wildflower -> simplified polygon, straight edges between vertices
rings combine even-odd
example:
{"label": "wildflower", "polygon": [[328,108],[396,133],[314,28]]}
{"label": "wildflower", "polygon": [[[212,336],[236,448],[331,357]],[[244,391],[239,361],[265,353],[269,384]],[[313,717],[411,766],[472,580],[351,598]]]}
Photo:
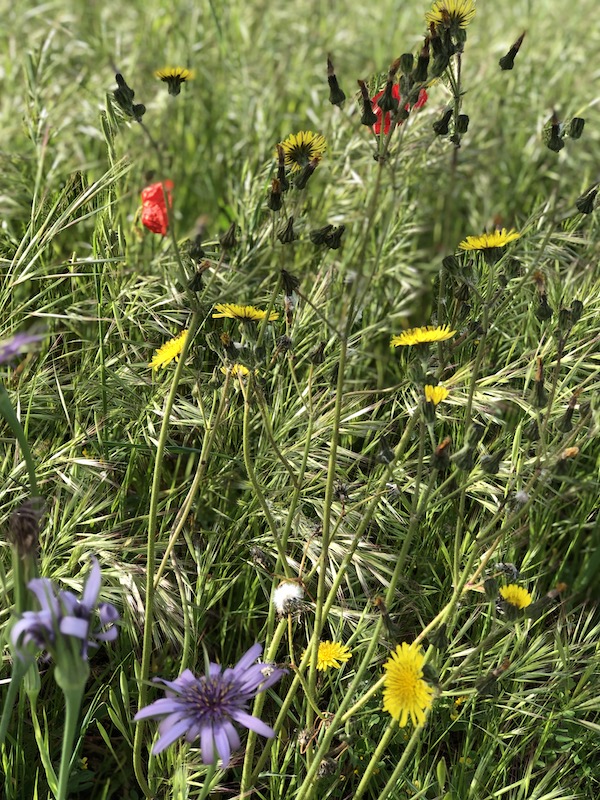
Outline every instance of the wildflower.
{"label": "wildflower", "polygon": [[275,736],[273,729],[247,712],[248,706],[254,697],[279,681],[285,671],[267,663],[252,664],[262,654],[263,646],[257,643],[246,652],[233,668],[224,669],[216,663],[210,663],[208,675],[198,678],[187,668],[175,681],[155,680],[166,685],[166,696],[138,711],[134,718],[136,722],[151,718],[160,719],[159,730],[160,735],[153,747],[152,754],[158,754],[183,735],[188,743],[200,738],[202,761],[206,764],[215,764],[217,754],[225,767],[229,764],[232,752],[240,748],[240,739],[233,723],[237,723],[267,738]]}
{"label": "wildflower", "polygon": [[449,394],[449,390],[444,387],[440,386],[425,385],[424,390],[426,401],[436,406],[447,398]]}
{"label": "wildflower", "polygon": [[520,238],[521,234],[513,229],[507,232],[506,227],[491,233],[487,233],[477,236],[469,236],[458,245],[460,249],[466,251],[483,251],[498,248],[502,248],[511,242]]}
{"label": "wildflower", "polygon": [[[348,646],[337,642],[325,641],[321,641],[318,647],[317,670],[326,671],[330,668],[340,669],[343,664],[349,660],[352,656],[351,652]],[[304,658],[305,650],[302,656]]]}
{"label": "wildflower", "polygon": [[[379,99],[384,95],[384,89],[374,96],[371,100],[372,109],[378,120],[373,125],[373,130],[375,134],[379,135],[381,130],[382,109],[378,104]],[[423,107],[429,98],[425,89],[421,89],[418,96],[417,100],[412,107],[417,110]],[[392,98],[399,104],[401,100],[399,85],[395,83],[392,88]],[[391,112],[387,111],[384,118],[384,135],[388,134],[391,122]],[[404,107],[405,111],[410,111],[410,104],[406,103]],[[402,124],[405,120],[400,118],[396,121],[396,125]]]}
{"label": "wildflower", "polygon": [[178,336],[170,340],[164,344],[155,352],[154,356],[148,366],[156,370],[169,364],[174,360],[178,362],[185,345],[188,333],[187,328]]}
{"label": "wildflower", "polygon": [[532,598],[530,593],[526,589],[515,584],[510,584],[500,588],[500,595],[506,603],[515,608],[520,610],[529,606],[532,602]]}
{"label": "wildflower", "polygon": [[[241,305],[229,303],[217,303],[214,308],[216,313],[212,313],[212,318],[227,318],[240,320],[257,321],[261,321],[267,316],[267,312],[250,305]],[[279,315],[277,312],[269,312],[268,321],[274,321],[278,319]]]}
{"label": "wildflower", "polygon": [[293,612],[301,606],[304,595],[304,589],[299,583],[292,581],[284,581],[274,590],[272,601],[278,614],[282,616]]}
{"label": "wildflower", "polygon": [[232,377],[241,379],[246,377],[250,374],[250,370],[241,363],[236,363],[229,367],[222,366],[220,371],[224,374],[231,374]]}
{"label": "wildflower", "polygon": [[425,343],[445,341],[455,335],[456,331],[450,329],[448,325],[435,327],[429,326],[408,329],[400,334],[392,337],[390,344],[392,347],[417,345]]}
{"label": "wildflower", "polygon": [[285,165],[290,168],[292,172],[298,172],[309,164],[315,159],[320,160],[326,149],[326,139],[320,134],[314,133],[311,131],[301,131],[296,134],[292,134],[285,139],[280,145],[284,152]]}
{"label": "wildflower", "polygon": [[175,96],[180,94],[182,84],[194,78],[194,72],[182,67],[166,67],[155,72],[155,76],[167,84],[169,94]]}
{"label": "wildflower", "polygon": [[[46,578],[37,578],[30,581],[28,587],[38,600],[40,611],[25,611],[11,630],[11,642],[21,656],[31,642],[39,649],[49,650],[57,662],[62,661],[64,643],[72,653],[71,639],[81,640],[81,645],[77,644],[77,654],[83,661],[87,661],[89,647],[97,647],[100,641],[112,641],[117,638],[118,631],[114,624],[120,617],[115,607],[108,603],[97,604],[101,583],[101,571],[97,559],[93,557],[91,570],[84,586],[82,595],[80,600],[70,591],[59,591],[53,582]],[[97,614],[100,623],[99,627],[92,629],[92,619]]]}
{"label": "wildflower", "polygon": [[39,340],[44,337],[37,335],[33,335],[25,333],[20,333],[7,340],[0,341],[0,364],[6,363],[12,360],[21,353],[23,349],[26,345]]}
{"label": "wildflower", "polygon": [[384,664],[385,674],[384,702],[383,707],[394,719],[398,720],[400,727],[404,727],[410,717],[414,725],[423,725],[425,721],[425,711],[431,707],[433,702],[433,690],[423,679],[424,657],[419,647],[405,642],[396,647],[389,660]]}
{"label": "wildflower", "polygon": [[472,21],[475,14],[475,4],[474,0],[435,0],[430,11],[426,12],[425,16],[428,26],[432,24],[437,28],[441,27],[449,29],[453,31],[466,28]]}
{"label": "wildflower", "polygon": [[165,181],[152,184],[143,189],[141,193],[142,203],[142,209],[141,220],[143,225],[154,233],[159,233],[164,236],[168,230],[168,215],[166,201],[167,197],[170,209],[172,206],[172,196],[171,192],[174,185],[170,179]]}

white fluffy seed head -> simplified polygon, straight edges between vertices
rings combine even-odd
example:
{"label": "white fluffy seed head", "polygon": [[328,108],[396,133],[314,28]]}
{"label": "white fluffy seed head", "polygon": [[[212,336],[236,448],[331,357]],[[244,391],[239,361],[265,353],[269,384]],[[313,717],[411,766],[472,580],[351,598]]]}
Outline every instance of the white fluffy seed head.
{"label": "white fluffy seed head", "polygon": [[293,613],[300,605],[304,596],[304,590],[300,584],[292,581],[284,581],[273,591],[273,603],[278,613],[283,616],[289,613]]}

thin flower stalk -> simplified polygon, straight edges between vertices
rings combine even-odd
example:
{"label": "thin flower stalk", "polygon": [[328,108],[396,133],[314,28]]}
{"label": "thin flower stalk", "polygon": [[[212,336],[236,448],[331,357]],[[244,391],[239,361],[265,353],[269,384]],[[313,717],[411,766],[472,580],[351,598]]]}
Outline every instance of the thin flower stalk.
{"label": "thin flower stalk", "polygon": [[[192,483],[175,521],[174,527],[155,575],[154,580],[154,590],[157,590],[174,547],[184,527],[188,517],[192,509],[206,471],[217,431],[227,405],[231,376],[228,372],[222,386],[218,406],[215,413],[214,404],[210,419],[204,421],[205,434],[203,439],[197,467]],[[217,397],[215,393],[215,404]]]}
{"label": "thin flower stalk", "polygon": [[243,430],[243,457],[248,477],[263,511],[276,547],[283,572],[286,578],[292,577],[291,572],[286,556],[285,552],[282,546],[276,523],[272,515],[256,476],[250,451],[250,410],[249,395],[252,385],[251,379],[248,386],[240,384],[244,397]]}
{"label": "thin flower stalk", "polygon": [[[138,710],[146,706],[147,688],[152,650],[152,637],[154,617],[154,600],[155,544],[158,521],[158,502],[161,484],[162,469],[172,410],[185,364],[185,360],[189,345],[193,338],[200,321],[199,312],[194,312],[191,319],[185,343],[173,377],[169,393],[166,400],[156,453],[148,515],[148,529],[146,553],[146,588],[143,641],[139,680]],[[134,771],[141,789],[148,798],[152,796],[144,771],[142,761],[142,753],[144,725],[137,725],[134,736],[133,757]]]}

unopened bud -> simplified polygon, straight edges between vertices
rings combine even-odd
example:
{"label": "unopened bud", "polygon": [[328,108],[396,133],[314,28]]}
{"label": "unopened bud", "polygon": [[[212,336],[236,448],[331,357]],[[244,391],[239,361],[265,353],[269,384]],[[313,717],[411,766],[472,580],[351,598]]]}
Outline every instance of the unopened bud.
{"label": "unopened bud", "polygon": [[580,138],[582,134],[585,124],[585,119],[578,117],[576,117],[571,120],[568,133],[570,138],[576,140]]}
{"label": "unopened bud", "polygon": [[400,70],[403,75],[408,75],[412,72],[414,63],[414,57],[412,53],[406,53],[400,56]]}
{"label": "unopened bud", "polygon": [[438,121],[434,123],[432,127],[435,134],[439,136],[447,135],[449,131],[449,124],[453,114],[453,109],[448,109],[444,114]]}
{"label": "unopened bud", "polygon": [[343,106],[346,98],[345,94],[341,89],[338,83],[333,64],[330,57],[328,55],[327,62],[327,75],[330,92],[329,99],[332,104],[337,106],[341,109]]}
{"label": "unopened bud", "polygon": [[424,45],[418,57],[416,67],[411,76],[415,83],[426,83],[428,76],[428,68],[430,59],[429,44],[429,39],[426,37]]}
{"label": "unopened bud", "polygon": [[584,192],[576,201],[576,206],[579,212],[583,214],[588,214],[592,213],[599,188],[598,184],[595,184]]}
{"label": "unopened bud", "polygon": [[275,212],[280,210],[282,206],[282,198],[281,185],[278,179],[274,178],[272,181],[271,191],[267,203],[269,209]]}
{"label": "unopened bud", "polygon": [[548,394],[544,386],[544,371],[542,359],[538,357],[534,384],[533,399],[534,406],[541,408],[546,406],[548,399]]}
{"label": "unopened bud", "polygon": [[318,166],[319,160],[318,158],[313,158],[309,163],[305,165],[300,173],[296,178],[294,182],[294,186],[298,189],[303,189],[307,186],[308,181]]}
{"label": "unopened bud", "polygon": [[584,308],[583,303],[579,300],[574,300],[571,305],[571,317],[574,325],[581,318]]}
{"label": "unopened bud", "polygon": [[457,118],[456,123],[456,130],[458,134],[464,134],[468,131],[469,123],[469,119],[468,115],[464,114],[460,114]]}
{"label": "unopened bud", "polygon": [[549,126],[546,130],[547,134],[547,139],[546,143],[548,148],[554,152],[559,152],[564,146],[564,142],[562,136],[562,127],[555,111],[550,121]]}
{"label": "unopened bud", "polygon": [[465,471],[469,471],[473,468],[474,460],[474,450],[470,447],[467,444],[451,457],[452,462],[456,465],[458,469]]}
{"label": "unopened bud", "polygon": [[237,234],[237,226],[235,222],[232,222],[230,226],[226,232],[221,236],[219,241],[222,249],[225,251],[235,248],[237,245],[236,232]]}
{"label": "unopened bud", "polygon": [[397,98],[393,96],[393,89],[394,83],[392,80],[388,80],[382,95],[377,101],[378,106],[384,114],[388,112],[396,112],[400,103]]}
{"label": "unopened bud", "polygon": [[345,230],[345,225],[340,225],[340,226],[333,228],[330,233],[327,234],[325,238],[325,243],[329,249],[333,249],[336,250],[340,248],[341,244],[341,239],[343,234]]}
{"label": "unopened bud", "polygon": [[299,287],[300,283],[299,279],[296,276],[284,269],[282,269],[280,273],[285,296],[291,296],[295,290]]}
{"label": "unopened bud", "polygon": [[326,243],[326,238],[330,233],[333,230],[334,226],[329,224],[321,228],[310,231],[309,236],[310,240],[314,245],[318,246],[322,245]]}
{"label": "unopened bud", "polygon": [[553,310],[548,303],[546,293],[540,295],[539,299],[539,303],[535,311],[535,315],[538,320],[542,321],[546,321],[550,319],[553,314]]}
{"label": "unopened bud", "polygon": [[289,181],[286,174],[285,165],[285,153],[281,144],[277,144],[278,164],[277,179],[279,182],[281,192],[286,192],[289,188]]}
{"label": "unopened bud", "polygon": [[505,56],[504,56],[499,60],[499,64],[502,70],[512,70],[514,66],[514,62],[525,36],[525,31],[511,47]]}
{"label": "unopened bud", "polygon": [[293,226],[294,220],[293,216],[290,216],[287,221],[284,227],[277,233],[277,237],[282,244],[288,244],[293,242],[297,238],[294,233]]}
{"label": "unopened bud", "polygon": [[361,80],[358,80],[358,84],[360,88],[363,107],[363,113],[361,117],[361,124],[371,127],[378,121],[377,115],[374,113],[368,91],[365,82]]}
{"label": "unopened bud", "polygon": [[503,448],[493,455],[485,455],[482,457],[480,462],[483,472],[490,475],[495,475],[498,473],[500,464],[505,453],[505,449]]}
{"label": "unopened bud", "polygon": [[450,466],[450,452],[451,438],[447,435],[436,448],[433,454],[431,463],[433,468],[443,472]]}
{"label": "unopened bud", "polygon": [[568,332],[572,326],[572,319],[571,310],[568,308],[562,308],[559,310],[558,321],[558,327],[561,332]]}

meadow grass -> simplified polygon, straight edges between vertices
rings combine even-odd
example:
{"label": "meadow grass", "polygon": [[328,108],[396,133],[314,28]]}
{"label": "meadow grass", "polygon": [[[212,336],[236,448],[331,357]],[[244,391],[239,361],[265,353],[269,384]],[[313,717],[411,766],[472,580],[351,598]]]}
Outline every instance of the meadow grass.
{"label": "meadow grass", "polygon": [[[600,524],[598,518],[600,243],[597,209],[581,214],[575,202],[597,181],[600,150],[594,58],[600,44],[594,3],[584,0],[568,12],[561,2],[478,3],[462,56],[457,94],[445,78],[427,84],[428,101],[387,139],[361,124],[360,78],[372,95],[383,87],[392,60],[422,48],[427,2],[364,4],[198,2],[2,4],[0,192],[0,342],[24,330],[43,336],[20,358],[0,367],[2,384],[29,446],[45,511],[39,530],[39,574],[79,593],[94,554],[102,567],[102,597],[122,614],[118,639],[94,653],[77,726],[67,794],[97,798],[407,798],[555,800],[598,797]],[[173,680],[187,669],[202,677],[209,662],[233,665],[256,641],[264,645],[264,659],[288,670],[278,683],[255,698],[253,712],[275,730],[273,739],[247,734],[229,765],[205,766],[201,749],[178,742],[151,756],[157,723],[132,721],[139,708],[163,696],[151,678]],[[47,660],[40,660],[17,697],[2,751],[6,800],[56,797],[66,707]],[[2,426],[1,580],[4,698],[16,656],[8,641],[22,587],[8,539],[16,510],[34,493],[25,448],[8,421]],[[421,682],[434,698],[421,724],[400,727],[383,708],[384,665],[401,642],[417,645],[427,661]],[[306,186],[283,192],[281,210],[268,209],[280,141],[307,129],[324,135],[328,147]],[[169,178],[174,183],[166,237],[143,228],[139,215],[143,187]],[[460,250],[459,242],[499,226],[521,234],[495,254]],[[454,335],[428,345],[390,347],[390,339],[413,327],[447,325]],[[553,111],[561,123],[585,117],[584,134],[554,153],[548,146]],[[250,305],[279,315],[275,321],[246,322],[213,316],[218,303]],[[459,148],[432,128],[448,107],[470,118]],[[147,110],[140,125],[114,100],[118,71]],[[338,668],[317,670],[319,641],[345,643],[353,656]],[[168,64],[195,69],[175,98],[153,73]],[[182,357],[154,370],[149,365],[158,349],[188,329]],[[328,103],[327,54],[347,98],[342,109]],[[529,592],[532,604],[517,612],[498,592],[515,583]],[[312,241],[325,225],[345,226],[339,250]],[[501,71],[497,62],[524,30],[528,31],[512,71]],[[286,580],[302,597],[277,610],[272,594]],[[425,386],[441,384],[450,392],[437,406],[425,402]],[[234,224],[235,243],[222,239]],[[294,241],[284,231],[293,216]]]}

